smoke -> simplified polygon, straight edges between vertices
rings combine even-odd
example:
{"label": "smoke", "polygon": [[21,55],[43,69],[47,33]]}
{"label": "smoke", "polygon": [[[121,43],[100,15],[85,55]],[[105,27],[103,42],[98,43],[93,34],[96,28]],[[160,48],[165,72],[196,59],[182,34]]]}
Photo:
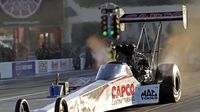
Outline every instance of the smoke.
{"label": "smoke", "polygon": [[166,43],[165,42],[166,45],[162,51],[161,54],[161,63],[176,63],[181,69],[186,71],[189,70],[198,70],[200,67],[199,68],[200,62],[200,48],[199,50],[200,44],[200,15],[198,12],[200,9],[200,1],[193,2],[193,4],[188,4],[188,29],[186,30],[183,29],[179,22],[177,23],[172,23],[172,29],[173,33],[171,34],[170,35]]}
{"label": "smoke", "polygon": [[106,41],[101,37],[96,36],[98,35],[94,35],[90,37],[89,37],[87,41],[87,45],[91,50],[92,48],[92,55],[96,62],[96,67],[100,67],[99,66],[108,62],[110,58],[109,59],[109,54],[107,53],[107,49],[106,45],[107,47]]}
{"label": "smoke", "polygon": [[[181,22],[171,22],[171,27],[173,28],[170,30],[174,32],[170,33],[168,39],[166,40],[164,48],[161,50],[161,54],[160,63],[176,63],[179,67],[181,70],[185,70],[186,71],[195,68],[199,69],[200,63],[200,16],[199,12],[200,8],[200,1],[194,0],[191,4],[187,4],[188,14],[188,28],[186,31],[183,27]],[[87,40],[87,45],[92,49],[92,53],[94,58],[96,62],[97,67],[109,61],[109,57],[106,50],[106,46],[107,46],[105,41],[97,36],[92,36]]]}
{"label": "smoke", "polygon": [[166,43],[166,46],[162,50],[161,59],[161,63],[176,63],[180,67],[185,69],[186,64],[187,66],[188,60],[188,59],[190,52],[192,42],[190,40],[191,38],[181,35],[174,35],[170,37],[169,38]]}

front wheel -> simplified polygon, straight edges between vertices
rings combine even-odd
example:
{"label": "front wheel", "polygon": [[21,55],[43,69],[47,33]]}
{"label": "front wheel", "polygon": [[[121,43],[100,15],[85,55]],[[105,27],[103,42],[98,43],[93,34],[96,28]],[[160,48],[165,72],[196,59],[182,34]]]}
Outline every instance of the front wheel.
{"label": "front wheel", "polygon": [[16,104],[15,108],[15,112],[30,112],[29,105],[27,101],[28,100],[23,99],[19,99]]}
{"label": "front wheel", "polygon": [[181,94],[181,77],[179,69],[177,66],[178,65],[172,64],[162,64],[158,66],[156,75],[155,79],[157,80],[157,83],[160,83],[160,102],[163,103],[178,102],[180,100]]}
{"label": "front wheel", "polygon": [[55,112],[68,112],[68,110],[67,103],[65,99],[61,97],[60,97],[56,100],[55,107]]}

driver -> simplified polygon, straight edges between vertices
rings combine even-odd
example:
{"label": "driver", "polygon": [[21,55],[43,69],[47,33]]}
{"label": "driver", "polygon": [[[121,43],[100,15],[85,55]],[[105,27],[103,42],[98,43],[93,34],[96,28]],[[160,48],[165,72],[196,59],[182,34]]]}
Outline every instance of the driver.
{"label": "driver", "polygon": [[123,51],[125,47],[120,46],[122,45],[117,45],[119,46],[116,46],[116,55],[117,53],[116,57],[116,61],[119,62],[124,63],[122,62],[127,62],[127,58]]}

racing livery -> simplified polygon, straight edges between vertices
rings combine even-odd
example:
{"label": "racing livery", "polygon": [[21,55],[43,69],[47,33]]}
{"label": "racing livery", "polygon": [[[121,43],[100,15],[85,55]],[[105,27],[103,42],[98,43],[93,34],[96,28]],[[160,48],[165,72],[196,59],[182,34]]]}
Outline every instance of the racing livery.
{"label": "racing livery", "polygon": [[[180,100],[181,94],[181,77],[179,69],[176,64],[166,63],[162,64],[158,64],[159,52],[159,38],[162,26],[162,23],[160,22],[158,27],[158,31],[154,40],[153,43],[150,43],[147,37],[141,35],[147,33],[145,27],[146,27],[145,23],[143,24],[140,36],[137,45],[132,44],[126,45],[117,45],[113,48],[116,52],[116,61],[101,65],[97,73],[95,81],[65,96],[57,98],[55,102],[46,106],[42,108],[31,110],[31,112],[99,112],[113,110],[129,106],[147,104],[153,104],[163,102],[167,103],[170,102],[176,102]],[[185,11],[187,10],[183,6],[183,12],[178,11],[149,13],[124,14],[120,20],[121,23],[130,22],[161,21],[180,20],[186,21]],[[18,100],[16,105],[15,112],[28,112],[30,111],[28,103],[25,99]],[[138,49],[141,43],[143,46],[142,50]],[[143,37],[148,41],[141,41]],[[186,27],[186,22],[184,22],[184,26]],[[147,47],[145,48],[145,44]]]}
{"label": "racing livery", "polygon": [[[67,105],[68,111],[73,112],[82,112],[106,111],[124,107],[134,105],[140,104],[157,103],[159,102],[159,84],[147,85],[141,86],[140,82],[137,81],[133,75],[131,71],[131,70],[127,64],[114,64],[110,64],[102,65],[97,75],[96,80],[96,81],[69,95],[63,98],[62,97],[62,101],[66,101]],[[33,111],[37,112],[42,112],[47,111],[46,109],[54,111],[55,103],[53,103],[51,107],[53,108],[49,109],[49,106],[39,109]],[[62,102],[55,102],[59,104]]]}
{"label": "racing livery", "polygon": [[[179,100],[181,95],[180,80],[180,73],[177,66],[173,64],[168,64],[160,65],[160,69],[161,71],[163,66],[165,70],[160,74],[163,78],[159,83],[143,84],[136,79],[132,73],[131,69],[127,64],[123,63],[108,63],[110,64],[101,65],[96,78],[96,81],[62,98],[58,98],[55,103],[50,104],[42,108],[38,109],[32,110],[32,112],[60,112],[61,110],[64,112],[88,112],[107,111],[125,107],[133,105],[145,104],[149,104],[161,102],[175,102]],[[27,101],[23,99],[19,106],[23,105],[23,108],[29,108]]]}

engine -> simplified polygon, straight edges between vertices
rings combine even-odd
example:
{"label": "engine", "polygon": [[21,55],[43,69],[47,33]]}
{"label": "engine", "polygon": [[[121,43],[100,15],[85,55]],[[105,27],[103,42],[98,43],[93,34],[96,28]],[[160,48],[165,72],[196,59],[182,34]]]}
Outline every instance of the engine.
{"label": "engine", "polygon": [[115,47],[116,53],[116,60],[117,62],[126,63],[128,64],[137,80],[141,83],[144,84],[152,82],[151,72],[148,59],[146,57],[143,53],[138,52],[138,51],[135,45],[133,44],[129,44],[131,45],[118,45]]}

